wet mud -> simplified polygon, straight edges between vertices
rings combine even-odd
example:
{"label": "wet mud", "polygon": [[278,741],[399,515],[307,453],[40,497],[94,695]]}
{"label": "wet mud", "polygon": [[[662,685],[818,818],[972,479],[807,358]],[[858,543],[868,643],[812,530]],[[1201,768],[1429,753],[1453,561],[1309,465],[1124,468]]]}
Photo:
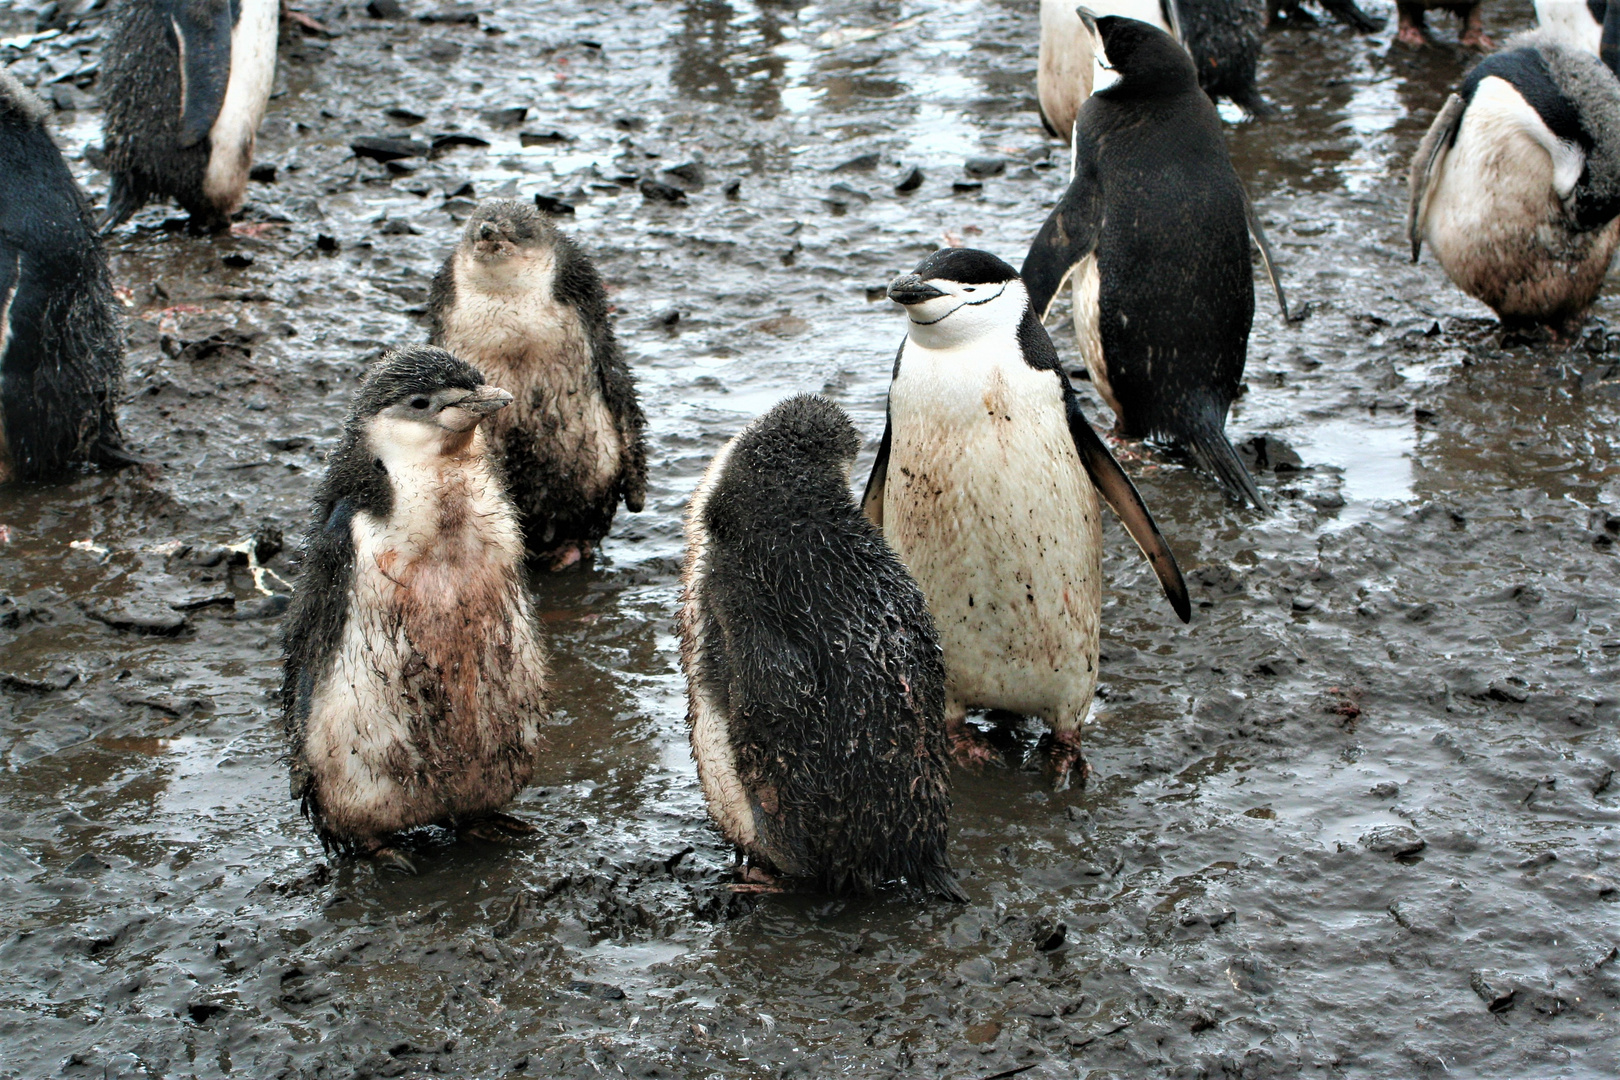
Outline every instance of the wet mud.
{"label": "wet mud", "polygon": [[[1281,115],[1261,124],[1227,116],[1233,156],[1259,206],[1303,322],[1285,326],[1261,294],[1244,395],[1230,420],[1279,513],[1260,522],[1158,447],[1115,444],[1189,573],[1196,616],[1180,626],[1117,522],[1109,520],[1101,693],[1083,736],[1096,775],[1087,789],[1052,796],[1037,769],[1035,724],[996,726],[1010,769],[956,777],[952,851],[971,904],[734,895],[730,853],[707,822],[686,743],[674,630],[682,507],[710,455],[747,421],[790,392],[820,390],[849,409],[874,449],[901,319],[880,288],[949,236],[1017,261],[1063,185],[1063,150],[1042,133],[1033,102],[1037,4],[709,1],[433,6],[405,0],[403,18],[372,18],[363,4],[306,6],[333,34],[287,34],[246,211],[231,237],[192,238],[152,206],[109,245],[131,335],[123,431],[154,466],[0,491],[0,1077],[601,1077],[1611,1076],[1620,1071],[1620,692],[1619,324],[1609,295],[1573,347],[1508,337],[1428,259],[1410,264],[1403,229],[1405,159],[1467,63],[1448,19],[1421,55],[1333,25],[1268,35],[1261,84]],[[279,626],[310,494],[364,365],[386,345],[422,339],[427,284],[476,198],[541,195],[574,208],[566,224],[600,262],[650,419],[647,511],[621,516],[593,569],[534,580],[556,666],[556,710],[542,774],[516,807],[541,833],[509,846],[418,836],[415,879],[327,860],[291,800],[274,721]],[[54,131],[88,190],[106,191],[94,160],[100,16],[50,39],[0,46],[0,59],[61,104]],[[350,146],[382,137],[416,142],[391,166]],[[1529,24],[1528,3],[1490,8],[1493,34]],[[34,12],[0,8],[0,37],[33,34]],[[1052,329],[1060,351],[1079,365],[1067,322]]]}

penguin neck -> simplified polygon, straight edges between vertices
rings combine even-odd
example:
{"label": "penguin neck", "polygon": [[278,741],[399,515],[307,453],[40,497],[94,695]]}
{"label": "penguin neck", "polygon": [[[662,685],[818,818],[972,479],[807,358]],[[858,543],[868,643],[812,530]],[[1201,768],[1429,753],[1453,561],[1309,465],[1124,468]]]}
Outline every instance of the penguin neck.
{"label": "penguin neck", "polygon": [[540,289],[546,297],[551,295],[556,263],[553,249],[547,248],[520,248],[504,258],[481,260],[465,250],[457,255],[457,283],[465,293],[493,296],[529,295]]}

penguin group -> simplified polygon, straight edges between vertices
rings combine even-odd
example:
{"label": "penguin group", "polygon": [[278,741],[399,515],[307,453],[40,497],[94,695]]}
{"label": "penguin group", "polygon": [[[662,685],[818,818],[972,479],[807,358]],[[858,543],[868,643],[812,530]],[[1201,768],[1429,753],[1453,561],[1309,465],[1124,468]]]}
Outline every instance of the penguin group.
{"label": "penguin group", "polygon": [[[737,889],[872,893],[894,883],[958,903],[968,899],[948,857],[952,767],[982,768],[1000,757],[967,718],[977,709],[1039,718],[1053,787],[1086,782],[1080,732],[1098,690],[1105,503],[1124,526],[1180,621],[1192,618],[1187,587],[1171,543],[1093,420],[1043,324],[1067,284],[1084,376],[1113,415],[1115,436],[1178,447],[1233,500],[1265,516],[1273,509],[1224,431],[1242,382],[1255,309],[1255,251],[1285,320],[1291,316],[1265,230],[1227,150],[1218,100],[1277,122],[1257,83],[1264,28],[1315,21],[1299,0],[1040,0],[1039,120],[1069,147],[1068,184],[1030,238],[1019,269],[989,251],[945,247],[893,279],[885,293],[906,318],[889,379],[884,427],[859,500],[852,471],[865,440],[841,407],[818,395],[787,396],[717,450],[687,504],[678,621],[691,753],[711,819],[743,863]],[[585,247],[533,204],[502,198],[478,206],[431,284],[426,340],[387,351],[365,374],[315,493],[284,637],[280,704],[293,796],[325,849],[414,873],[405,835],[431,825],[490,840],[529,834],[535,827],[505,812],[541,764],[554,695],[531,576],[591,562],[622,507],[639,513],[648,499],[647,421],[598,270]],[[0,69],[0,482],[56,480],[80,463],[135,464],[117,425],[124,343],[103,242],[151,200],[175,200],[199,234],[225,232],[239,209],[274,78],[279,0],[119,0],[105,54],[105,161],[112,180],[99,221],[46,130],[43,105]],[[1439,109],[1410,164],[1407,229],[1414,260],[1426,243],[1450,278],[1512,325],[1537,324],[1567,338],[1579,330],[1620,243],[1620,2],[1544,0],[1537,28],[1483,58]],[[1491,50],[1477,3],[1397,0],[1398,43],[1424,45],[1429,7],[1457,14],[1464,47]],[[1351,0],[1320,0],[1326,14],[1361,33],[1383,26]]]}

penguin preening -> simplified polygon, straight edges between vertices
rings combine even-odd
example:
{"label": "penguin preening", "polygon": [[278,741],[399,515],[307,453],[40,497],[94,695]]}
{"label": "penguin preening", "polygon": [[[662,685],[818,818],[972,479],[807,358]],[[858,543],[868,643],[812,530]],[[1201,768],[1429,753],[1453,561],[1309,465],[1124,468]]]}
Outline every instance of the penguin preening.
{"label": "penguin preening", "polygon": [[467,364],[439,349],[419,345],[383,356],[361,386],[319,489],[284,638],[283,721],[290,742],[292,790],[327,850],[358,852],[411,872],[410,862],[389,845],[395,833],[439,822],[474,832],[530,832],[533,827],[498,812],[525,787],[536,768],[547,711],[547,664],[525,587],[522,543],[515,513],[489,457],[483,424],[513,400]]}
{"label": "penguin preening", "polygon": [[[1447,100],[1416,151],[1411,164],[1408,232],[1415,262],[1425,240],[1452,281],[1465,292],[1489,305],[1507,325],[1542,324],[1561,334],[1576,331],[1600,291],[1620,235],[1620,86],[1604,61],[1541,30],[1513,37],[1502,51],[1481,61]],[[1610,65],[1620,64],[1620,3],[1607,11],[1601,50]]]}
{"label": "penguin preening", "polygon": [[1227,413],[1240,388],[1255,304],[1249,236],[1253,234],[1285,318],[1288,310],[1263,231],[1230,160],[1217,113],[1198,87],[1189,57],[1168,35],[1137,20],[1106,17],[1092,24],[1120,81],[1089,99],[1075,124],[1072,183],[1031,244],[1021,272],[1034,312],[1043,320],[1055,296],[1072,274],[1076,337],[1092,382],[1116,415],[1119,434],[1179,442],[1230,494],[1268,513],[1265,500],[1224,434]]}
{"label": "penguin preening", "polygon": [[1420,47],[1429,43],[1426,14],[1429,9],[1446,10],[1457,16],[1463,24],[1458,43],[1465,48],[1484,50],[1494,49],[1494,44],[1484,31],[1481,0],[1396,0],[1398,20],[1397,41],[1406,46]]}
{"label": "penguin preening", "polygon": [[1186,588],[1174,556],[1128,477],[1090,425],[1018,276],[1006,263],[984,251],[946,248],[890,284],[889,297],[907,309],[907,335],[896,358],[888,399],[888,421],[862,504],[921,586],[940,634],[946,667],[946,721],[957,760],[980,765],[994,756],[965,723],[970,708],[1000,709],[1043,718],[1053,731],[1049,759],[1060,789],[1081,757],[1079,727],[1096,691],[1101,597],[1101,526],[1097,492],[1110,503],[1149,561],[1179,618],[1191,619]]}
{"label": "penguin preening", "polygon": [[822,397],[803,394],[780,403],[730,441],[713,459],[690,502],[680,624],[692,751],[711,815],[724,835],[761,870],[807,880],[828,891],[867,893],[898,878],[951,900],[966,901],[948,861],[949,765],[943,714],[945,676],[938,636],[920,588],[849,494],[849,474],[861,442],[844,411]]}
{"label": "penguin preening", "polygon": [[103,228],[115,229],[151,199],[173,198],[189,213],[194,228],[222,232],[243,203],[258,129],[272,90],[281,0],[121,0],[104,55],[105,149],[112,181]]}
{"label": "penguin preening", "polygon": [[592,554],[593,546],[608,532],[621,499],[633,513],[643,509],[646,486],[645,423],[633,377],[612,329],[604,287],[589,257],[530,203],[498,199],[481,205],[469,219],[461,240],[433,281],[429,302],[430,341],[466,359],[515,395],[515,402],[489,425],[491,442],[518,510],[529,552],[558,570]]}
{"label": "penguin preening", "polygon": [[77,459],[115,465],[133,460],[123,451],[116,413],[123,376],[123,331],[104,253],[96,236],[90,208],[45,126],[46,107],[9,72],[0,67],[0,481],[53,479]]}

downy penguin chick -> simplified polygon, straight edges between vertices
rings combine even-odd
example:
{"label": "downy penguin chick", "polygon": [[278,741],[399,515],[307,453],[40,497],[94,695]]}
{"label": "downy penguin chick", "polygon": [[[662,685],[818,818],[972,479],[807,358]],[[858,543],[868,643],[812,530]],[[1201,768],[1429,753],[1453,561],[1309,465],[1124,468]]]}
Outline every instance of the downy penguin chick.
{"label": "downy penguin chick", "polygon": [[467,223],[462,239],[434,279],[429,302],[430,341],[468,360],[516,396],[513,407],[496,417],[490,428],[491,443],[518,511],[529,553],[560,569],[591,555],[595,544],[608,533],[620,500],[634,513],[642,510],[646,491],[645,424],[633,377],[613,333],[603,284],[591,260],[530,203],[499,199],[481,205]]}
{"label": "downy penguin chick", "polygon": [[272,91],[279,21],[280,0],[122,0],[115,14],[104,56],[105,149],[112,178],[104,227],[114,229],[152,199],[174,198],[190,216],[193,229],[223,232],[243,203],[258,129]]}
{"label": "downy penguin chick", "polygon": [[438,822],[474,830],[532,831],[531,827],[497,812],[523,790],[536,768],[547,707],[547,665],[524,584],[522,535],[488,452],[483,423],[513,400],[470,366],[440,349],[419,345],[385,355],[362,384],[320,487],[284,639],[283,718],[291,745],[292,790],[328,850],[359,851],[409,871],[409,862],[388,846],[393,833]]}
{"label": "downy penguin chick", "polygon": [[116,419],[116,408],[123,377],[123,335],[105,256],[95,232],[89,206],[45,127],[45,106],[6,70],[0,67],[0,482],[58,477],[75,459],[127,464]]}
{"label": "downy penguin chick", "polygon": [[1176,0],[1180,15],[1181,36],[1193,59],[1199,85],[1211,100],[1227,98],[1252,116],[1269,117],[1275,111],[1258,90],[1258,66],[1262,50],[1265,10],[1260,0]]}
{"label": "downy penguin chick", "polygon": [[[1601,288],[1620,234],[1620,85],[1597,57],[1559,42],[1541,30],[1511,38],[1504,50],[1479,62],[1445,104],[1412,157],[1408,230],[1415,262],[1426,240],[1446,273],[1459,288],[1490,306],[1507,325],[1541,324],[1566,335],[1578,329]],[[1608,42],[1620,43],[1620,3],[1608,8],[1603,39],[1606,56],[1616,56]]]}
{"label": "downy penguin chick", "polygon": [[861,441],[844,411],[822,397],[803,395],[784,400],[734,438],[714,457],[690,503],[680,623],[692,751],[711,815],[726,838],[761,869],[811,881],[826,891],[868,893],[898,878],[951,900],[966,901],[948,861],[949,769],[943,714],[945,674],[936,630],[917,584],[851,497],[847,484]]}
{"label": "downy penguin chick", "polygon": [[994,758],[965,722],[970,708],[999,709],[1043,718],[1052,730],[1050,761],[1059,789],[1081,758],[1079,726],[1091,703],[1097,680],[1102,538],[1097,493],[1107,499],[1145,554],[1179,617],[1191,618],[1186,589],[1176,561],[1133,485],[1091,426],[1015,271],[993,255],[968,248],[936,252],[889,286],[889,298],[906,308],[909,332],[898,353],[888,397],[888,421],[862,504],[921,586],[941,635],[946,669],[946,721],[958,761],[972,766]]}
{"label": "downy penguin chick", "polygon": [[[1113,82],[1113,70],[1104,66],[1093,36],[1083,23],[1074,0],[1041,0],[1037,84],[1037,99],[1042,121],[1049,132],[1067,141],[1081,105],[1094,92]],[[1097,0],[1084,6],[1095,16],[1110,14],[1146,21],[1180,38],[1176,0]]]}
{"label": "downy penguin chick", "polygon": [[1022,278],[1037,317],[1044,318],[1063,282],[1073,276],[1075,333],[1093,384],[1116,415],[1119,435],[1169,440],[1179,444],[1234,497],[1268,513],[1266,502],[1223,432],[1228,410],[1239,391],[1255,307],[1249,236],[1252,231],[1285,315],[1286,308],[1264,235],[1228,155],[1219,117],[1198,88],[1189,56],[1166,33],[1134,20],[1104,17],[1095,23],[1109,61],[1122,79],[1087,101],[1076,124],[1071,184],[1033,241],[1023,265]]}
{"label": "downy penguin chick", "polygon": [[1603,28],[1608,7],[1607,0],[1535,0],[1537,26],[1546,33],[1547,38],[1596,55],[1600,53]]}
{"label": "downy penguin chick", "polygon": [[1407,46],[1420,47],[1430,43],[1426,22],[1426,12],[1431,9],[1451,11],[1463,24],[1458,43],[1465,48],[1487,50],[1494,48],[1494,42],[1484,33],[1481,0],[1396,0],[1398,20],[1397,42]]}

